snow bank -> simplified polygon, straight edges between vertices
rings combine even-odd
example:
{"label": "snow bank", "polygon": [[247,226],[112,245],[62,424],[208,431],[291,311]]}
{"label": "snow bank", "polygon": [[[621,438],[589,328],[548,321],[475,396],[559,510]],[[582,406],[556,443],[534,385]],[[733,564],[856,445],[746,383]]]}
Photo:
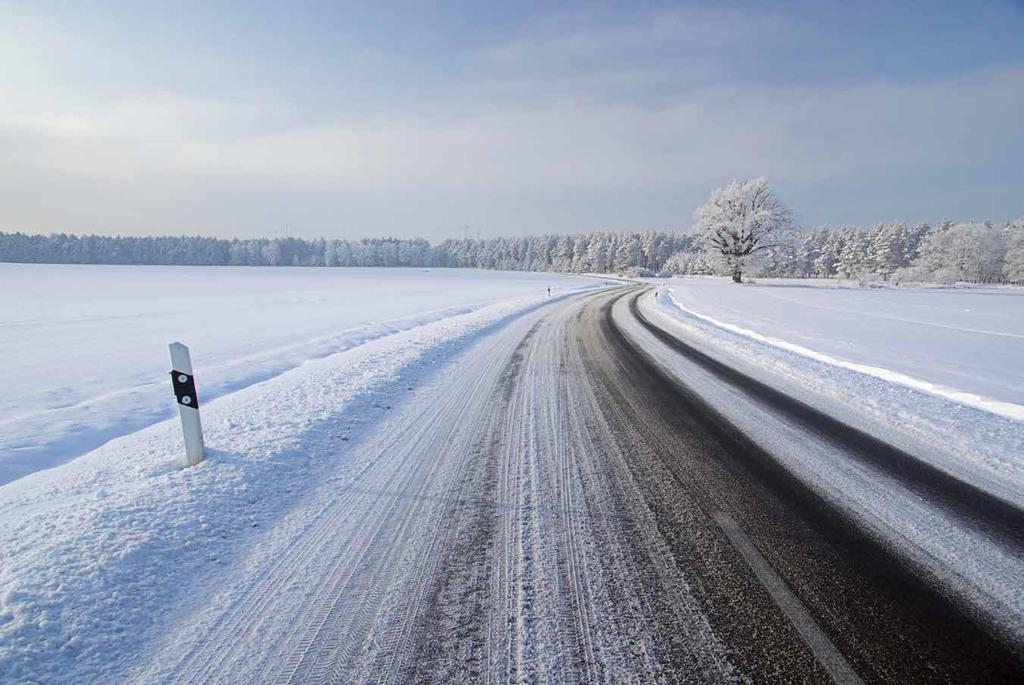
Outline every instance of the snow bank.
{"label": "snow bank", "polygon": [[358,440],[361,432],[460,349],[511,318],[550,300],[537,295],[486,307],[366,342],[353,349],[312,361],[269,380],[206,403],[202,413],[210,457],[197,467],[180,471],[174,464],[181,449],[179,430],[174,420],[160,422],[136,433],[116,439],[69,464],[32,474],[0,488],[0,546],[4,555],[0,576],[0,681],[103,682],[121,670],[155,636],[159,620],[188,601],[189,585],[229,564],[258,532],[274,522],[317,482],[323,470],[346,459],[346,447]]}
{"label": "snow bank", "polygon": [[[1020,421],[1024,421],[1024,405],[994,400],[977,394],[947,387],[895,371],[866,364],[852,362],[812,350],[806,347],[760,334],[754,331],[693,312],[688,313],[711,324],[746,337],[822,362],[937,395],[996,414]],[[687,312],[670,293],[665,296],[680,311]]]}
{"label": "snow bank", "polygon": [[108,441],[173,416],[175,406],[169,401],[167,343],[179,339],[191,346],[203,403],[275,376],[307,361],[350,349],[368,341],[476,309],[504,299],[544,294],[549,285],[555,293],[594,285],[590,280],[545,274],[438,269],[347,269],[115,266],[0,264],[0,373],[6,388],[0,400],[0,485],[37,470],[65,462]]}
{"label": "snow bank", "polygon": [[[891,381],[894,373],[922,390],[928,386],[974,395],[991,403],[981,408],[1020,403],[1024,379],[1024,288],[916,288],[912,289],[829,287],[822,281],[774,280],[736,286],[722,279],[672,279],[668,286],[678,308],[711,319],[718,324],[737,326],[768,341],[778,341],[833,360],[886,371]],[[1021,409],[1005,408],[1018,418]]]}
{"label": "snow bank", "polygon": [[673,279],[661,288],[657,302],[646,300],[645,310],[660,323],[746,372],[826,410],[845,421],[925,458],[947,471],[1013,502],[1024,503],[1024,407],[1016,402],[1024,385],[1024,292],[1005,290],[864,290],[775,284],[734,286],[720,279]]}

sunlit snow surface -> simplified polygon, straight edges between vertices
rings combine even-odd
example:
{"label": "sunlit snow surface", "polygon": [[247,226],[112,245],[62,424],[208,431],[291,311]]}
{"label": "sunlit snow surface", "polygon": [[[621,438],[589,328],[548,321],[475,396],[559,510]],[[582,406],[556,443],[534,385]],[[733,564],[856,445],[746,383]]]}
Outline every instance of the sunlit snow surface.
{"label": "sunlit snow surface", "polygon": [[[141,426],[53,469],[37,470],[0,487],[0,682],[112,682],[165,627],[193,609],[190,598],[196,585],[216,576],[308,493],[347,465],[346,451],[399,403],[435,401],[437,388],[419,397],[423,383],[445,383],[438,375],[482,338],[503,330],[505,323],[573,292],[601,286],[600,280],[545,275],[465,271],[205,268],[49,267],[2,265],[4,377],[15,396],[4,397],[5,425],[0,435],[10,445],[15,425],[22,440],[32,445],[31,419],[38,430],[35,467],[49,463],[53,453],[44,450],[52,433],[83,449],[97,436],[87,430],[92,420],[104,420],[121,432]],[[166,341],[179,337],[194,347],[208,459],[195,468],[178,469],[183,447],[166,370]],[[27,418],[16,396],[21,392],[42,412]],[[112,391],[118,402],[89,399]]]}
{"label": "sunlit snow surface", "polygon": [[772,280],[740,285],[718,278],[674,278],[662,283],[657,307],[649,312],[678,327],[676,332],[753,375],[909,451],[965,479],[1013,501],[1024,501],[1024,288],[866,288],[818,281]]}
{"label": "sunlit snow surface", "polygon": [[167,344],[178,339],[191,347],[201,403],[275,376],[306,361],[349,349],[367,341],[512,298],[545,295],[549,285],[555,294],[595,284],[593,280],[538,274],[438,269],[105,266],[0,264],[0,375],[5,385],[0,400],[0,484],[69,460],[111,439],[173,416],[174,408],[168,378]]}
{"label": "sunlit snow surface", "polygon": [[872,288],[826,287],[820,282],[772,280],[736,286],[723,279],[672,279],[671,292],[680,308],[749,330],[766,337],[795,344],[833,358],[893,371],[943,387],[973,393],[985,398],[1012,403],[1024,403],[1024,288]]}

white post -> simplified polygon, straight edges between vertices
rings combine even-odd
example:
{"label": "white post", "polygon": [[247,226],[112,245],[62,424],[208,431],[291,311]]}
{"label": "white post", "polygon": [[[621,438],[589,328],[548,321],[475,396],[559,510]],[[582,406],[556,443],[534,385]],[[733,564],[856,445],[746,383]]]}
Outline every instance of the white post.
{"label": "white post", "polygon": [[186,459],[184,466],[194,466],[204,459],[204,446],[192,365],[188,348],[179,342],[169,343],[169,349],[172,368],[171,374],[173,387],[178,404],[184,439]]}

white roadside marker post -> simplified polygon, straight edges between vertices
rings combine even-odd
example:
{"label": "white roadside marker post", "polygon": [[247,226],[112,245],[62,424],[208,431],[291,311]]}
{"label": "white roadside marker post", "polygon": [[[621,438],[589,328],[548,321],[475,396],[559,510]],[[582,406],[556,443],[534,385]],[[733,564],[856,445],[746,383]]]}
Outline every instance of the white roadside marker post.
{"label": "white roadside marker post", "polygon": [[204,444],[198,406],[198,397],[196,392],[189,350],[185,345],[179,342],[169,343],[169,349],[172,368],[171,372],[172,386],[177,400],[184,438],[186,460],[184,466],[193,466],[204,460]]}

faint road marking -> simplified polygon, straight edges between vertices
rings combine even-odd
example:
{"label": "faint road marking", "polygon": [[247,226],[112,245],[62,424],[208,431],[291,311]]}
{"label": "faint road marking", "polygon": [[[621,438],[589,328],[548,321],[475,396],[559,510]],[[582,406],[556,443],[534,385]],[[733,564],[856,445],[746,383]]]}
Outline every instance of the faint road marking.
{"label": "faint road marking", "polygon": [[741,554],[757,578],[772,598],[798,631],[818,661],[829,674],[836,684],[863,685],[863,681],[823,631],[800,601],[764,558],[731,516],[723,512],[716,512],[714,518],[734,546]]}

